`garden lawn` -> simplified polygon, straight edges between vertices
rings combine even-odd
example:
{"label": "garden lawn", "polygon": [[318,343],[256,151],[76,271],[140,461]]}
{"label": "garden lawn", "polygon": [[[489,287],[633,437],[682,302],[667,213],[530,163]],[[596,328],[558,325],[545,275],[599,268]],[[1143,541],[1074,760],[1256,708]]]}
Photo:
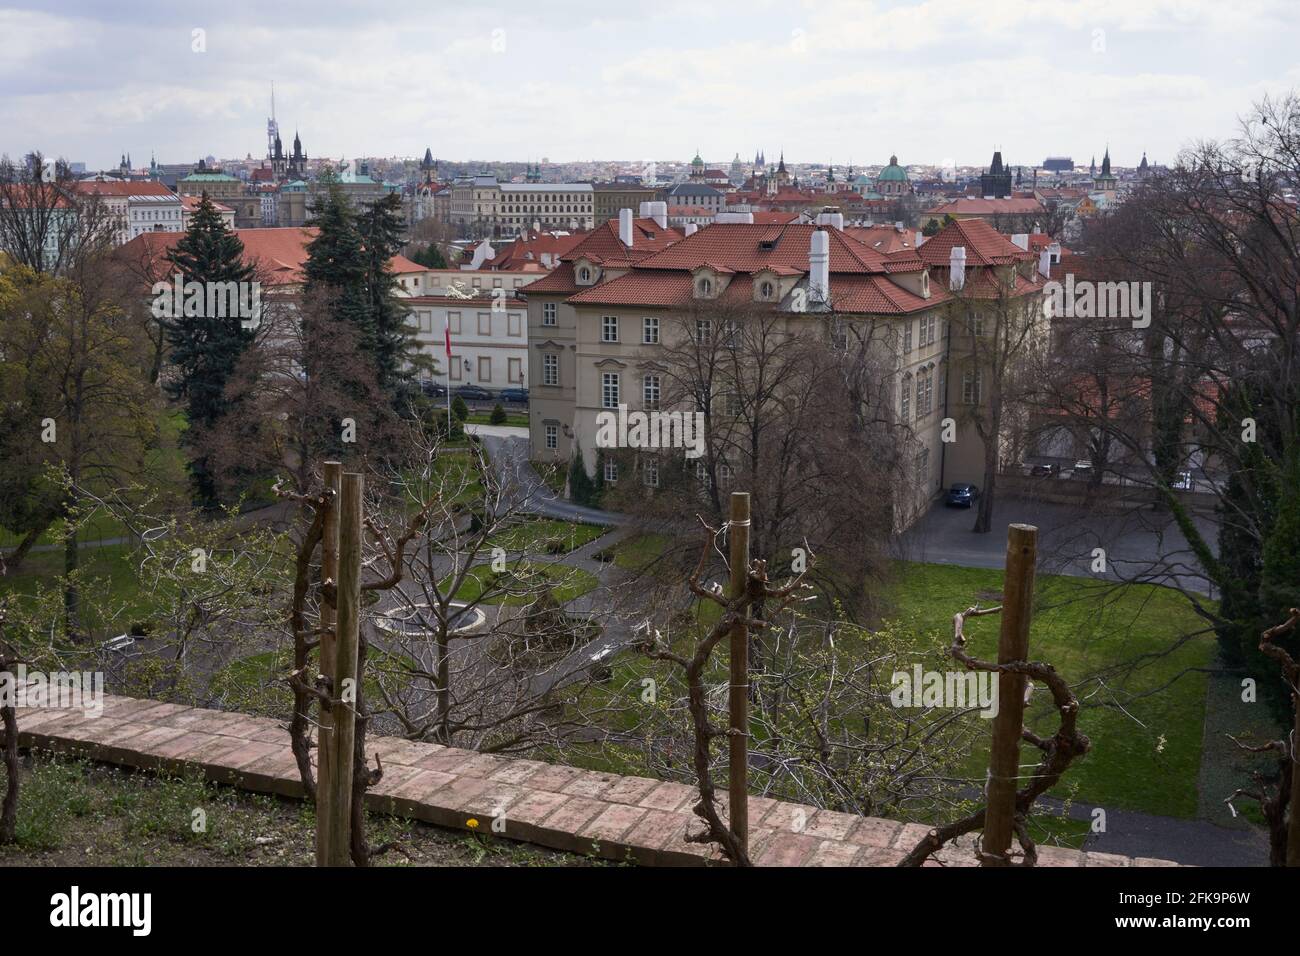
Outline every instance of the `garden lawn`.
{"label": "garden lawn", "polygon": [[[596,577],[587,571],[558,564],[516,561],[507,565],[506,575],[510,575],[522,568],[530,572],[539,572],[547,578],[556,600],[562,605],[596,588],[599,582]],[[488,584],[496,575],[489,564],[480,564],[470,570],[455,597],[456,601],[471,602],[479,599]],[[531,602],[535,595],[536,588],[530,586],[527,594],[506,594],[500,591],[482,600],[482,604],[498,604],[503,603],[507,606],[522,606]],[[439,587],[448,587],[451,581],[445,579]]]}
{"label": "garden lawn", "polygon": [[568,522],[552,519],[529,519],[519,520],[489,539],[487,548],[500,547],[509,552],[562,554],[570,552],[587,544],[605,534],[609,529],[594,525]]}
{"label": "garden lawn", "polygon": [[[1178,641],[1205,626],[1176,592],[1155,586],[1131,585],[1119,587],[1089,579],[1048,575],[1037,578],[1035,611],[1030,634],[1030,658],[1052,664],[1071,684],[1144,655],[1153,655],[1138,668],[1075,687],[1083,706],[1078,727],[1092,739],[1093,750],[1069,770],[1054,794],[1065,799],[1075,787],[1077,799],[1090,804],[1186,818],[1197,815],[1197,779],[1201,760],[1207,676],[1194,669],[1211,666],[1215,647],[1212,633]],[[1003,571],[900,562],[894,593],[899,617],[917,637],[918,658],[927,668],[948,669],[956,664],[945,656],[952,639],[952,614],[977,602],[986,607],[1000,602]],[[969,619],[966,628],[971,654],[986,659],[996,659],[998,615]],[[1045,689],[1036,687],[1027,712],[1027,724],[1041,734],[1051,734],[1057,725],[1056,712]],[[972,755],[968,768],[972,781],[983,781],[988,755],[982,750]],[[1022,744],[1022,764],[1036,765],[1038,750]]]}

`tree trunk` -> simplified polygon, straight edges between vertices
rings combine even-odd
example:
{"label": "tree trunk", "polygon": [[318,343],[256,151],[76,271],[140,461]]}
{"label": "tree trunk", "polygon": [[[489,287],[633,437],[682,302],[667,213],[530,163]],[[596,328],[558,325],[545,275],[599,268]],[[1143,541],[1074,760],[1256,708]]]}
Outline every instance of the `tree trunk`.
{"label": "tree trunk", "polygon": [[[15,707],[8,705],[0,706],[0,723],[3,727],[4,737],[4,762],[7,777],[5,794],[0,810],[0,845],[16,843],[16,818],[19,794],[19,775],[18,732]],[[12,672],[7,665],[0,669],[0,678],[14,679]]]}
{"label": "tree trunk", "polygon": [[7,573],[12,573],[20,567],[26,556],[39,538],[49,527],[49,522],[45,526],[31,530],[25,535],[14,550],[0,558]]}

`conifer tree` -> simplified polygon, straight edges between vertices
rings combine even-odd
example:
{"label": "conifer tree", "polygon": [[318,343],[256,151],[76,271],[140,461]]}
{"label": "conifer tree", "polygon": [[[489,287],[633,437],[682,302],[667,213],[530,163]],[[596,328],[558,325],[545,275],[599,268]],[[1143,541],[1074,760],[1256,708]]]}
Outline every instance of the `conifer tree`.
{"label": "conifer tree", "polygon": [[[237,404],[237,397],[226,395],[226,387],[243,353],[254,340],[255,328],[246,328],[239,315],[206,314],[210,311],[205,294],[202,304],[187,297],[183,303],[174,303],[173,316],[162,321],[170,348],[170,360],[179,373],[164,385],[171,399],[185,401],[188,424],[186,445],[190,452],[189,468],[197,502],[206,508],[216,507],[218,500],[212,465],[198,448],[204,434]],[[244,244],[224,222],[205,192],[186,232],[166,257],[186,283],[200,283],[206,291],[209,283],[251,282],[255,269],[243,261]]]}

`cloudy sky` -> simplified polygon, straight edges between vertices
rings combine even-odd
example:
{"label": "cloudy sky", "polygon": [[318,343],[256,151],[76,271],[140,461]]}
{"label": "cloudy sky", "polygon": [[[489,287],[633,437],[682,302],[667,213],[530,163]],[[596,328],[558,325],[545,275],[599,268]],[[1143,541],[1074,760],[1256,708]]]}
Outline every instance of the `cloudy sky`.
{"label": "cloudy sky", "polygon": [[114,165],[125,150],[142,166],[154,151],[161,163],[265,153],[271,83],[286,146],[298,128],[310,156],[422,155],[426,145],[446,159],[688,159],[698,148],[712,164],[761,149],[799,162],[882,163],[895,151],[903,162],[983,164],[997,146],[1011,163],[1039,163],[1048,154],[1069,154],[1083,164],[1109,144],[1116,164],[1135,165],[1143,152],[1163,162],[1193,140],[1229,136],[1253,100],[1300,86],[1300,2],[1285,0],[938,0],[902,2],[656,0],[652,3],[601,3],[584,0],[410,4],[316,0],[232,0],[141,5],[57,0],[14,4],[0,0],[0,150],[17,157],[34,148],[98,168]]}

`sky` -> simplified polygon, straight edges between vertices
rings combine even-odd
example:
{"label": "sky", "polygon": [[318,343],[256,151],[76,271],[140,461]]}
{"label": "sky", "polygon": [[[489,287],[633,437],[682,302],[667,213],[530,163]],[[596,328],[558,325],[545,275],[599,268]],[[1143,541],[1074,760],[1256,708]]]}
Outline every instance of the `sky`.
{"label": "sky", "polygon": [[127,151],[135,164],[265,155],[272,82],[279,125],[287,148],[297,128],[309,157],[422,156],[426,147],[447,160],[689,160],[698,150],[711,165],[783,152],[791,162],[884,164],[892,153],[905,163],[984,165],[997,148],[1011,164],[1040,164],[1047,155],[1070,155],[1082,166],[1109,147],[1116,165],[1135,166],[1145,151],[1151,161],[1168,162],[1195,140],[1231,137],[1254,101],[1300,87],[1300,2],[1293,0],[932,0],[901,2],[663,0],[616,4],[576,0],[412,4],[279,0],[129,4],[56,0],[13,4],[0,0],[0,150],[15,158],[33,150],[108,169]]}

